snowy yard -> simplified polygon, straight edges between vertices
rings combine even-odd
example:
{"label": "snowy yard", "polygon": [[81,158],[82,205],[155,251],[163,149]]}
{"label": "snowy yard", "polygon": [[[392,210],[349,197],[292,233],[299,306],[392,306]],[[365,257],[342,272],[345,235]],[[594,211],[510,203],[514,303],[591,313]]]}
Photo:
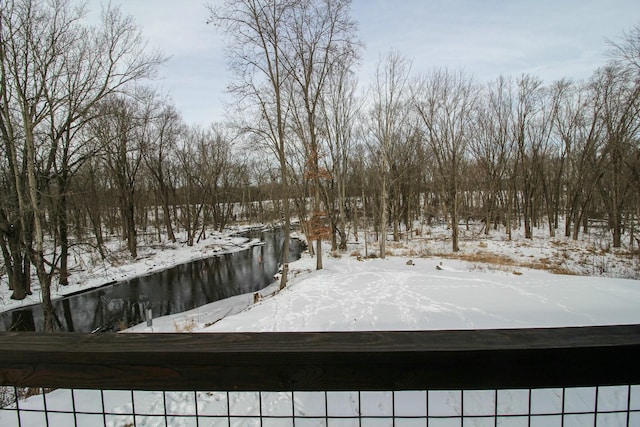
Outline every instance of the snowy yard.
{"label": "snowy yard", "polygon": [[416,259],[408,266],[406,257],[393,257],[358,261],[352,258],[326,259],[324,270],[309,273],[315,261],[308,256],[291,266],[301,276],[278,294],[263,299],[240,313],[210,324],[218,318],[218,306],[227,302],[216,303],[181,314],[154,320],[152,328],[142,324],[129,330],[137,332],[175,332],[177,325],[191,324],[189,329],[195,332],[337,331],[519,328],[628,324],[640,323],[640,286],[636,280],[602,278],[551,274],[545,271],[522,269],[508,271],[451,259]]}

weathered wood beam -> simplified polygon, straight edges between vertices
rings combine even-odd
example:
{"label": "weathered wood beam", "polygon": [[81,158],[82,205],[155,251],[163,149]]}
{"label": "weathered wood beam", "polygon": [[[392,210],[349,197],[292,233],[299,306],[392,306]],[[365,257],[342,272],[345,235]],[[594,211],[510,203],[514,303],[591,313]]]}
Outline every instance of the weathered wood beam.
{"label": "weathered wood beam", "polygon": [[174,334],[82,334],[68,333],[46,334],[22,332],[0,333],[0,385],[33,386],[65,388],[170,390],[373,390],[534,388],[541,387],[640,384],[640,325],[594,327],[484,330],[368,332]]}

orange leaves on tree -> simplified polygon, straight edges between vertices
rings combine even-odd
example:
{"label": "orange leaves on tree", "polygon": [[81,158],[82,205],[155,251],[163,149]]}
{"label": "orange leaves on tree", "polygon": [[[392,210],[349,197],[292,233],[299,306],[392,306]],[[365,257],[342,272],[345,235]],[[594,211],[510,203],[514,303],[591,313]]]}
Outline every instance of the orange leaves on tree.
{"label": "orange leaves on tree", "polygon": [[307,235],[310,240],[326,240],[331,238],[332,232],[332,228],[329,224],[327,215],[323,212],[315,212],[311,219],[307,221]]}

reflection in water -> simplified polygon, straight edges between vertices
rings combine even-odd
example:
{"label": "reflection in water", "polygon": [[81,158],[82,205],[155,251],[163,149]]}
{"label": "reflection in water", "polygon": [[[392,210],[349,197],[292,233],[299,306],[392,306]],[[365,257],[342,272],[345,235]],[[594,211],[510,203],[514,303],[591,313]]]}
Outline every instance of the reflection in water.
{"label": "reflection in water", "polygon": [[29,307],[25,309],[20,309],[14,310],[10,312],[11,316],[11,320],[12,330],[19,331],[31,331],[35,330],[35,324],[33,312]]}
{"label": "reflection in water", "polygon": [[[264,244],[231,254],[224,254],[207,259],[181,265],[156,273],[69,296],[54,302],[59,330],[73,332],[116,331],[144,321],[146,309],[151,307],[153,318],[182,312],[222,299],[259,290],[271,283],[280,263],[283,240],[282,233],[270,231],[261,234]],[[41,307],[37,305],[14,310],[0,314],[0,330],[42,330],[43,323]],[[291,240],[290,260],[298,259],[303,249],[303,243],[297,240]]]}

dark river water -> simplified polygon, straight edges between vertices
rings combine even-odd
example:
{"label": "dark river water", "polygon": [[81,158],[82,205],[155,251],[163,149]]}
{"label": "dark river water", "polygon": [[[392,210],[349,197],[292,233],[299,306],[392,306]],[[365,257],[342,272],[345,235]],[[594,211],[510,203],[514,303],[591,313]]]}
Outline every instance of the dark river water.
{"label": "dark river water", "polygon": [[[219,255],[203,260],[195,261],[145,276],[104,286],[65,297],[54,302],[59,331],[80,332],[103,332],[116,331],[145,321],[146,309],[152,309],[153,318],[186,311],[219,300],[241,294],[257,291],[272,283],[282,257],[283,235],[280,231],[263,231],[250,237],[260,237],[264,244],[237,252]],[[38,304],[0,313],[0,330],[42,331],[43,326],[42,307]],[[292,239],[290,247],[290,261],[298,259],[305,246],[300,240]]]}

